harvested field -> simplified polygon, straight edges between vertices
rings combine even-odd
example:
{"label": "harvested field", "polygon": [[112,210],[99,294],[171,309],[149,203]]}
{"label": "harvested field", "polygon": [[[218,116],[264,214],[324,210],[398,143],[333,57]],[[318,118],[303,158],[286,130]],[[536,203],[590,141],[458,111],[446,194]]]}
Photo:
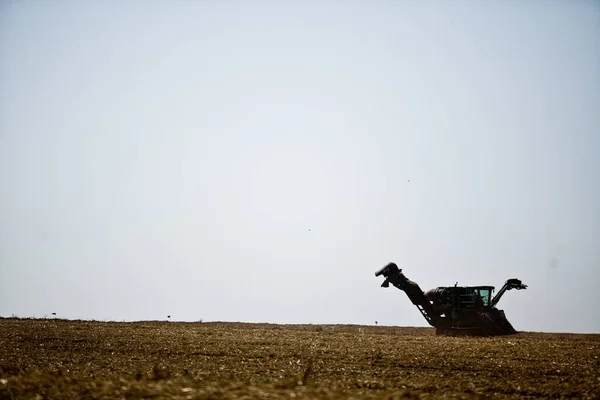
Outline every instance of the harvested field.
{"label": "harvested field", "polygon": [[460,338],[435,336],[432,329],[420,328],[224,323],[135,322],[131,323],[5,318],[0,320],[0,399],[146,398],[213,399],[283,398],[288,399],[313,398],[558,398],[599,399],[600,395],[600,335],[525,333],[499,338]]}

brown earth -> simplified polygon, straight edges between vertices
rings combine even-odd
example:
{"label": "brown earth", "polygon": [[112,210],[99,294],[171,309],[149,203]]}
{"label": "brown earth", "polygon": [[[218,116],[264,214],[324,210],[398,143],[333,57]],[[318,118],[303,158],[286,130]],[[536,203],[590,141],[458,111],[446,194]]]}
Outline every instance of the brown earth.
{"label": "brown earth", "polygon": [[150,398],[217,399],[283,398],[288,399],[313,398],[343,399],[358,398],[557,398],[600,399],[600,335],[528,333],[493,338],[437,337],[431,328],[372,327],[345,325],[284,325],[229,323],[136,322],[132,323],[4,318],[0,320],[0,399]]}

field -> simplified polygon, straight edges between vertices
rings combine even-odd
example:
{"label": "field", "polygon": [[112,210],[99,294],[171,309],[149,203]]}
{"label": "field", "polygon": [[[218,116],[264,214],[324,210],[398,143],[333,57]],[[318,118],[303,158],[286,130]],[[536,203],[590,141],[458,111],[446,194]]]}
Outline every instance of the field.
{"label": "field", "polygon": [[373,327],[343,325],[279,325],[234,323],[122,322],[102,322],[35,319],[1,318],[0,323],[0,399],[151,398],[182,399],[292,399],[315,398],[335,399],[364,398],[561,398],[600,399],[600,335],[527,333],[497,338],[460,338],[436,336],[430,328]]}

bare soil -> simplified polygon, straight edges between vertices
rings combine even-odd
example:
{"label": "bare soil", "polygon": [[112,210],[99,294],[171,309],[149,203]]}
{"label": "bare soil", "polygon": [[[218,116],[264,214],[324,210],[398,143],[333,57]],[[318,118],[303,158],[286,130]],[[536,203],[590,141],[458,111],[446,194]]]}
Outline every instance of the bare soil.
{"label": "bare soil", "polygon": [[555,398],[600,399],[600,335],[528,333],[492,338],[447,337],[435,336],[431,328],[382,327],[342,325],[282,325],[237,323],[121,322],[102,322],[43,319],[0,318],[0,399],[76,399],[80,398],[133,399],[257,399],[280,398],[291,399],[314,398],[338,399],[365,398],[456,398],[465,399],[488,398]]}

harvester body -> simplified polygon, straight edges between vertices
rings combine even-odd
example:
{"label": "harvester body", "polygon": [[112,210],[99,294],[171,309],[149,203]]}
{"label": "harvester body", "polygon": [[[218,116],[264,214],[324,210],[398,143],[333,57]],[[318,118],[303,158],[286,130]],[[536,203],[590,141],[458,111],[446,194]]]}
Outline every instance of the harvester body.
{"label": "harvester body", "polygon": [[496,308],[497,303],[506,291],[514,289],[520,290],[528,288],[519,279],[508,279],[496,295],[492,297],[495,288],[491,286],[465,286],[439,287],[425,292],[414,282],[409,280],[402,272],[395,263],[389,263],[374,274],[377,276],[383,275],[385,279],[381,287],[389,287],[390,283],[397,288],[404,291],[413,304],[417,307],[429,324],[436,328],[436,334],[484,336],[491,336],[515,334],[517,332],[506,318],[504,311]]}

